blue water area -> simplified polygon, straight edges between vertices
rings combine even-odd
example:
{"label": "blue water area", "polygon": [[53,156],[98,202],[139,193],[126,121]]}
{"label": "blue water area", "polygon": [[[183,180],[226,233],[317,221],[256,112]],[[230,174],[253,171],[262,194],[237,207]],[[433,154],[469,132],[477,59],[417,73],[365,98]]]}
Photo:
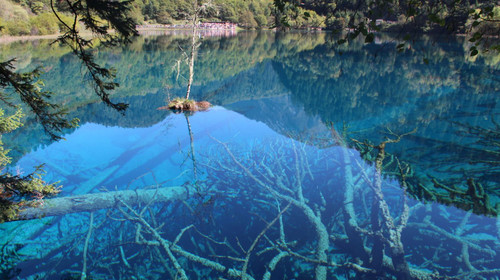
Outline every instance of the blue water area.
{"label": "blue water area", "polygon": [[[169,98],[185,95],[186,65],[172,67],[181,45],[188,43],[184,36],[141,36],[129,46],[99,51],[99,62],[116,67],[121,86],[113,99],[131,105],[124,116],[100,103],[90,88],[69,86],[80,81],[78,61],[71,55],[48,45],[44,56],[31,58],[47,67],[47,87],[58,92],[71,117],[80,118],[80,127],[63,132],[65,140],[51,142],[29,116],[26,125],[15,134],[4,135],[4,142],[12,148],[13,163],[7,170],[27,174],[43,163],[44,180],[62,185],[60,195],[43,200],[43,206],[20,213],[31,219],[1,223],[0,279],[500,279],[500,220],[498,94],[500,89],[498,57],[469,58],[460,39],[440,40],[429,38],[414,41],[415,47],[402,53],[390,50],[394,39],[381,34],[382,47],[355,42],[348,46],[336,46],[327,34],[241,33],[231,38],[203,38],[195,64],[195,79],[191,98],[210,101],[214,106],[203,112],[178,112],[157,110]],[[31,53],[29,42],[17,47]]]}
{"label": "blue water area", "polygon": [[[158,181],[162,181],[175,178],[182,173],[182,176],[171,182],[172,185],[181,184],[188,180],[192,180],[192,172],[184,172],[192,168],[188,160],[190,156],[190,137],[187,124],[187,118],[182,114],[169,116],[151,127],[141,128],[132,128],[110,127],[92,123],[86,123],[69,135],[66,135],[64,141],[57,142],[34,152],[18,161],[18,165],[27,172],[31,172],[30,167],[44,164],[47,172],[46,180],[52,181],[64,179],[63,184],[62,194],[81,194],[95,192],[102,186],[117,188],[127,187],[128,183],[140,176],[151,172],[155,173]],[[244,117],[237,113],[218,107],[214,107],[208,112],[202,112],[189,118],[193,136],[196,140],[196,144],[204,146],[211,141],[210,137],[219,137],[224,140],[228,139],[238,142],[246,142],[255,137],[262,138],[270,137],[272,130],[258,122],[252,121],[241,123]],[[148,181],[142,183],[153,184],[154,182]]]}

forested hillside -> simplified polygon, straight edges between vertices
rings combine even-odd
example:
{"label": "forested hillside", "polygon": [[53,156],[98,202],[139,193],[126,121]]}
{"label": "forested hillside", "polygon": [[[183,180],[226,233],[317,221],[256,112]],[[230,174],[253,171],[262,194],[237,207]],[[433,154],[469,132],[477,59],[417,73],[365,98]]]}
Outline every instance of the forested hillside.
{"label": "forested hillside", "polygon": [[[50,0],[35,1],[29,0],[12,1],[8,0],[0,0],[0,25],[1,27],[0,34],[15,35],[39,35],[54,34],[59,32],[61,26],[57,19],[50,10]],[[63,14],[62,13],[62,20],[72,20]]]}
{"label": "forested hillside", "polygon": [[[50,0],[0,0],[0,26],[2,26],[1,35],[41,35],[58,33],[60,28],[60,24],[52,12],[50,5]],[[216,0],[207,8],[202,16],[204,21],[216,21],[233,22],[244,28],[265,28],[273,26],[274,22],[272,0],[232,0],[228,1]],[[138,0],[132,1],[130,13],[133,19],[139,24],[143,24],[147,23],[151,24],[158,23],[162,24],[177,23],[186,19],[191,13],[194,4],[189,0],[150,0],[146,1]],[[72,19],[65,15],[67,8],[64,1],[54,1],[55,7],[60,13],[64,21],[72,22]]]}
{"label": "forested hillside", "polygon": [[[272,13],[272,0],[215,0],[209,5],[202,17],[207,21],[220,21],[237,23],[243,27],[253,28],[270,26],[273,22]],[[165,24],[172,23],[176,21],[183,20],[190,15],[193,5],[192,0],[159,0],[139,1],[135,0],[133,3],[133,10],[134,18],[138,23],[147,22],[153,22]],[[198,1],[200,5],[203,1]]]}

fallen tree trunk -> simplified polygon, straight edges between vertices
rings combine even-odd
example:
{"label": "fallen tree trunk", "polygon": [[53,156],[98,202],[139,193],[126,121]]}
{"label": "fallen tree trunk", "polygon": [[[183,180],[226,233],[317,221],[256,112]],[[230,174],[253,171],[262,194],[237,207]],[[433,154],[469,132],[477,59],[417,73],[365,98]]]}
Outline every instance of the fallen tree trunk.
{"label": "fallen tree trunk", "polygon": [[147,204],[154,200],[154,202],[168,202],[186,199],[188,196],[188,189],[184,187],[163,187],[165,188],[115,191],[109,192],[88,194],[66,197],[61,197],[49,199],[45,199],[43,205],[38,207],[30,207],[22,210],[14,220],[27,220],[40,218],[48,216],[56,216],[79,212],[88,212],[115,207],[119,200],[130,205],[135,205],[141,203]]}

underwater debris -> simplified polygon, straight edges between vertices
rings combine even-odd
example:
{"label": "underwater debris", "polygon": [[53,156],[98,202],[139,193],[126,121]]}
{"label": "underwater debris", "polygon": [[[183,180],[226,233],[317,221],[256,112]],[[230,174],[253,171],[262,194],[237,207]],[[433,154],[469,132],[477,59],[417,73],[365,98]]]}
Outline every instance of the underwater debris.
{"label": "underwater debris", "polygon": [[[491,205],[489,196],[485,191],[483,185],[470,176],[462,186],[457,186],[454,184],[448,185],[429,175],[417,173],[407,164],[406,164],[410,170],[403,183],[407,186],[407,192],[414,198],[429,202],[436,202],[446,205],[452,205],[467,211],[471,210],[475,213],[481,215],[496,216],[500,213],[497,209],[500,205]],[[363,159],[369,162],[376,162],[379,149],[368,141],[362,142],[351,138],[354,149],[359,151]],[[381,169],[384,174],[391,175],[399,179],[403,184],[399,171],[399,166],[395,163],[394,159],[396,159],[394,155],[387,154],[390,158],[389,162],[380,163]]]}
{"label": "underwater debris", "polygon": [[136,190],[132,190],[114,191],[102,193],[96,193],[67,197],[61,197],[49,199],[45,199],[44,205],[40,207],[25,208],[11,221],[20,220],[37,219],[42,217],[64,215],[80,212],[90,212],[115,207],[118,198],[128,204],[133,205],[144,203],[154,200],[158,202],[165,202],[186,199],[188,191],[185,187],[165,187],[163,188]]}
{"label": "underwater debris", "polygon": [[[199,179],[202,183],[197,187],[190,183],[174,189],[183,194],[169,200],[162,198],[162,188],[132,191],[136,196],[144,191],[152,191],[151,196],[137,202],[115,193],[112,207],[94,212],[92,234],[86,222],[77,231],[57,223],[45,231],[53,238],[57,237],[53,230],[56,226],[60,232],[71,231],[76,249],[65,255],[57,247],[50,253],[54,261],[45,263],[43,267],[56,267],[58,263],[78,264],[64,268],[66,272],[81,268],[87,247],[87,269],[98,279],[105,279],[118,274],[121,278],[176,279],[213,279],[219,277],[243,279],[262,279],[287,278],[324,280],[332,278],[381,279],[422,279],[493,278],[500,274],[497,267],[500,244],[495,235],[500,235],[500,219],[475,216],[472,211],[465,212],[435,204],[427,204],[409,199],[404,192],[412,175],[410,168],[393,157],[394,172],[399,172],[400,184],[385,177],[383,170],[388,156],[382,146],[378,145],[377,163],[373,165],[363,160],[355,150],[340,146],[321,149],[291,140],[262,143],[246,150],[215,139],[216,147],[206,150],[209,156],[197,158],[198,165],[208,167],[200,171]],[[480,186],[471,182],[470,189],[480,198],[482,194]],[[480,235],[478,224],[493,231]]]}

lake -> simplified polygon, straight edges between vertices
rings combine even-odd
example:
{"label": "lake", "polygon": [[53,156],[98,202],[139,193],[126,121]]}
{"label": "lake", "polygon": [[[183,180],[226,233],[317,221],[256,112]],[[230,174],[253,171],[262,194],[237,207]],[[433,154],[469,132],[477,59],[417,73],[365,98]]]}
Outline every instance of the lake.
{"label": "lake", "polygon": [[103,105],[86,79],[80,62],[67,49],[43,40],[0,44],[0,59],[18,57],[17,67],[27,70],[42,64],[46,89],[57,93],[53,100],[67,108],[69,118],[80,118],[80,127],[63,132],[65,140],[53,143],[29,114],[24,127],[1,137],[14,160],[9,170],[25,175],[44,163],[45,180],[63,185],[59,196],[42,201],[40,209],[27,209],[21,216],[28,219],[0,224],[0,274],[2,279],[425,279],[500,279],[500,56],[492,52],[476,57],[468,56],[468,43],[464,38],[418,37],[397,53],[398,39],[380,34],[372,45],[357,41],[338,46],[330,33],[239,32],[236,36],[200,36],[200,45],[194,65],[193,99],[210,101],[214,106],[203,112],[176,112],[156,109],[172,98],[185,96],[188,75],[187,52],[191,38],[187,35],[142,35],[126,46],[97,50],[93,53],[102,65],[116,68],[119,86],[111,100],[130,104],[124,115]]}

